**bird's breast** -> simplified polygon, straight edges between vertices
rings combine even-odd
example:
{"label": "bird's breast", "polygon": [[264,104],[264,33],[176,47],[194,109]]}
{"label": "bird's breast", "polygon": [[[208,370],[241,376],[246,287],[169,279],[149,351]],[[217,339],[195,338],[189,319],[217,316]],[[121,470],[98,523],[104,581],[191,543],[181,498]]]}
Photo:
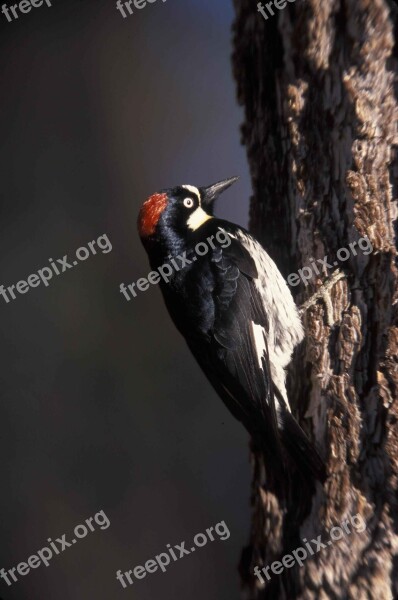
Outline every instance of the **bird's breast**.
{"label": "bird's breast", "polygon": [[215,286],[214,277],[209,266],[197,264],[174,274],[173,279],[167,284],[162,282],[161,289],[170,315],[179,331],[186,337],[208,336],[214,325],[215,311],[215,303],[213,295]]}

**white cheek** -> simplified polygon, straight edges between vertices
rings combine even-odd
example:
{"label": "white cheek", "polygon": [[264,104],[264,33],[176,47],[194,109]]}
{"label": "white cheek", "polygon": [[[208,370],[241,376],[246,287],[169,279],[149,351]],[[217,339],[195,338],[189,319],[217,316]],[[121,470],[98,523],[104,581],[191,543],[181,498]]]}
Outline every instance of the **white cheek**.
{"label": "white cheek", "polygon": [[187,225],[190,230],[195,231],[208,220],[214,217],[209,215],[199,206],[190,216],[187,221]]}

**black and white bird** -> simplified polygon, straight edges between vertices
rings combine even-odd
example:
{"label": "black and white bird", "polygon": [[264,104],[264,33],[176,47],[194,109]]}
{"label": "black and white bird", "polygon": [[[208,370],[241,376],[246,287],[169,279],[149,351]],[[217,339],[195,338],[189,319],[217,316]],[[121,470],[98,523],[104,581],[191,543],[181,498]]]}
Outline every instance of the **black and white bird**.
{"label": "black and white bird", "polygon": [[[156,270],[166,263],[174,266],[169,282],[161,281],[161,289],[170,315],[208,379],[231,412],[247,429],[256,445],[263,450],[266,461],[283,471],[291,458],[303,475],[323,481],[325,475],[323,463],[313,444],[309,440],[291,413],[285,385],[286,368],[291,360],[293,350],[302,341],[304,334],[300,316],[287,284],[273,261],[259,243],[243,228],[214,216],[214,202],[219,195],[239,178],[233,177],[206,187],[186,185],[160,191],[147,199],[142,206],[138,218],[139,235],[148,254],[152,270]],[[176,260],[177,256],[184,257],[184,268],[179,268]],[[201,257],[195,250],[201,242]],[[207,252],[203,253],[203,244],[207,245]]]}

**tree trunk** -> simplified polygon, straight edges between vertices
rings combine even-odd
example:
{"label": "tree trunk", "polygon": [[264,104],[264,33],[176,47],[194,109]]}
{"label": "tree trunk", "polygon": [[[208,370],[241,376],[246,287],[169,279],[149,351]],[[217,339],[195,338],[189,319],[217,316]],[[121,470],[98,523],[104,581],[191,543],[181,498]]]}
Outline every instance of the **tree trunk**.
{"label": "tree trunk", "polygon": [[[254,194],[251,204],[251,228],[286,276],[307,265],[314,275],[308,282],[291,288],[298,304],[310,297],[339,265],[345,276],[330,291],[331,304],[322,298],[304,314],[306,337],[291,366],[288,382],[293,409],[303,427],[315,441],[327,464],[328,480],[307,499],[301,493],[302,483],[296,477],[294,491],[285,512],[267,485],[267,469],[271,468],[272,456],[264,466],[262,457],[253,449],[252,523],[250,544],[244,551],[240,562],[246,599],[379,599],[398,599],[398,273],[396,263],[398,158],[396,81],[397,61],[395,5],[386,0],[294,0],[266,20],[257,10],[254,0],[235,0],[236,14],[233,59],[239,99],[246,111],[242,130],[250,164]],[[253,571],[279,561],[300,546],[309,556],[297,565],[262,572],[263,584]],[[374,250],[368,253],[351,244],[367,236]],[[327,257],[332,269],[315,270],[313,261]],[[352,526],[354,514],[366,522],[363,533]],[[318,551],[312,540],[318,538],[326,545]],[[308,540],[315,554],[310,553],[303,539]]]}

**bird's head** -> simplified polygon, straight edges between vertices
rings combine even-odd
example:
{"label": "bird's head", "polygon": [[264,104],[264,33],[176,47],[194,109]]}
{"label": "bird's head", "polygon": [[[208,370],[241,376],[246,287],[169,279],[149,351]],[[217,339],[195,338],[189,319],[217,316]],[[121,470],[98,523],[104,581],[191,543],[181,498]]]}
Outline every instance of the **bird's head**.
{"label": "bird's head", "polygon": [[218,196],[235,182],[239,177],[233,177],[205,187],[197,187],[189,185],[182,185],[174,188],[162,190],[152,195],[143,203],[138,216],[138,228],[139,234],[144,244],[152,242],[161,241],[166,235],[180,236],[184,237],[200,228],[207,220],[213,218],[214,203]]}

